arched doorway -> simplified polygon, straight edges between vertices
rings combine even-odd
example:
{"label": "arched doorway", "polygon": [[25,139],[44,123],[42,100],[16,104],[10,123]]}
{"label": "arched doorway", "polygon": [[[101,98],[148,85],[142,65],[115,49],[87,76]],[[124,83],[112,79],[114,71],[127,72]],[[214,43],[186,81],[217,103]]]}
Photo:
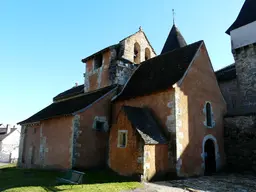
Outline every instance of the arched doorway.
{"label": "arched doorway", "polygon": [[208,139],[205,143],[204,147],[205,157],[205,175],[210,175],[216,172],[216,162],[215,149],[215,145],[213,140],[212,139]]}

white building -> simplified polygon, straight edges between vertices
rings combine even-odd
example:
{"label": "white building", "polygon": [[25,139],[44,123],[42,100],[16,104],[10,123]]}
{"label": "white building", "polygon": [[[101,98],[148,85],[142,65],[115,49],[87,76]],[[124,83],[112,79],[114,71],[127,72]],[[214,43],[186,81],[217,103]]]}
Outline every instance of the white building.
{"label": "white building", "polygon": [[4,126],[5,125],[0,125],[0,162],[6,163],[15,162],[17,161],[19,153],[19,147],[20,135],[20,131],[19,127],[12,126],[8,125]]}

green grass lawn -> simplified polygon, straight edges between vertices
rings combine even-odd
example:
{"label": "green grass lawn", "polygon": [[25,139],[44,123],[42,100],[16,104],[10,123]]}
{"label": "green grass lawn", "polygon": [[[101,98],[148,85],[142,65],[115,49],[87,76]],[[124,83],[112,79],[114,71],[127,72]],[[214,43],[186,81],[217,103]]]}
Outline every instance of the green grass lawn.
{"label": "green grass lawn", "polygon": [[119,176],[112,172],[108,170],[92,171],[85,171],[83,185],[74,185],[71,190],[71,185],[56,185],[56,178],[64,175],[64,173],[56,171],[41,170],[27,169],[22,169],[18,168],[14,165],[9,165],[0,167],[0,191],[11,192],[23,191],[26,192],[42,192],[63,191],[80,192],[78,191],[104,192],[118,192],[124,190],[134,189],[142,186],[139,182],[135,182],[128,178]]}

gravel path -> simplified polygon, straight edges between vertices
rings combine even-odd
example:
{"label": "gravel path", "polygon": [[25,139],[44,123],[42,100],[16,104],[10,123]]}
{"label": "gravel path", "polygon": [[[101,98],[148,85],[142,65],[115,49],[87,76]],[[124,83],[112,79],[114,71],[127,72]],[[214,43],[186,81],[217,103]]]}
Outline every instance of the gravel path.
{"label": "gravel path", "polygon": [[256,176],[248,175],[243,175],[225,174],[227,175],[222,175],[196,178],[192,178],[184,180],[177,180],[160,182],[150,183],[145,183],[143,188],[141,189],[136,189],[128,192],[256,192]]}

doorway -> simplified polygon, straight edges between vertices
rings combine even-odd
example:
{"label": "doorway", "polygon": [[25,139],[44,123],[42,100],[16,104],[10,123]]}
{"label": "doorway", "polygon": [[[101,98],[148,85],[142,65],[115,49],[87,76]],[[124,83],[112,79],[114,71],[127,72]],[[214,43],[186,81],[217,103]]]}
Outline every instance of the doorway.
{"label": "doorway", "polygon": [[215,148],[214,141],[212,139],[208,139],[205,143],[204,149],[205,155],[205,175],[211,175],[216,172],[216,163]]}

